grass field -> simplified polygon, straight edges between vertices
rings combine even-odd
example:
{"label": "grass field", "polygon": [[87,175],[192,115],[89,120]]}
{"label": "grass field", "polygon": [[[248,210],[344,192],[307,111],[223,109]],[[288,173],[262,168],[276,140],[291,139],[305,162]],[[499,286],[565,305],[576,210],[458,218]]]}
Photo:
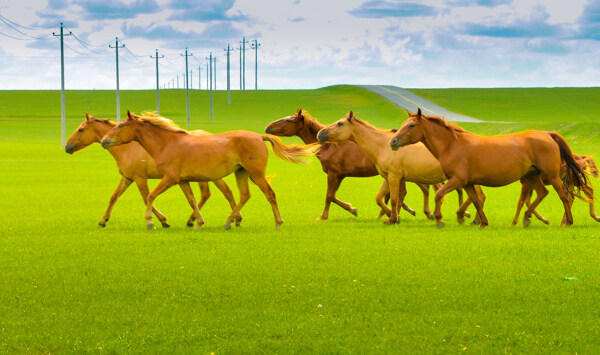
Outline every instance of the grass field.
{"label": "grass field", "polygon": [[[562,206],[553,191],[538,210],[551,221],[550,227],[534,220],[529,228],[510,227],[520,188],[517,184],[487,191],[486,213],[491,225],[483,230],[455,223],[456,197],[450,194],[443,208],[447,227],[441,230],[423,217],[421,195],[410,185],[407,203],[420,213],[414,217],[402,212],[400,225],[383,226],[373,199],[382,181],[379,177],[344,180],[337,196],[358,208],[358,218],[332,205],[329,221],[315,221],[323,209],[326,180],[316,159],[310,166],[293,165],[271,157],[268,171],[285,222],[278,233],[266,198],[252,185],[252,197],[243,209],[243,226],[227,231],[221,229],[228,213],[226,200],[216,190],[201,212],[207,223],[199,232],[184,227],[190,210],[179,188],[172,188],[156,200],[156,206],[170,219],[171,229],[145,230],[143,202],[133,186],[120,198],[105,229],[96,227],[120,178],[110,155],[96,144],[70,156],[60,148],[60,93],[55,91],[2,91],[0,99],[0,353],[328,353],[459,353],[600,353],[600,225],[588,217],[587,205],[576,201],[574,209],[575,226],[561,229]],[[466,129],[485,134],[505,133],[525,129],[552,129],[563,133],[576,153],[598,154],[599,92],[597,88],[578,89],[413,90],[455,111],[489,121],[481,124],[462,124]],[[378,127],[398,127],[406,117],[405,112],[372,93],[348,85],[313,90],[232,92],[232,105],[227,105],[226,92],[215,93],[215,119],[209,121],[207,92],[191,92],[191,128],[217,132],[240,128],[261,132],[268,122],[292,114],[301,106],[323,122],[334,122],[351,109]],[[99,117],[114,117],[115,97],[112,91],[68,91],[67,96],[67,137],[83,119],[86,110]],[[161,113],[186,128],[185,90],[169,90],[161,92]],[[121,107],[136,112],[155,108],[155,91],[122,91]],[[299,142],[294,138],[285,138],[285,143]],[[232,177],[227,179],[237,196]]]}

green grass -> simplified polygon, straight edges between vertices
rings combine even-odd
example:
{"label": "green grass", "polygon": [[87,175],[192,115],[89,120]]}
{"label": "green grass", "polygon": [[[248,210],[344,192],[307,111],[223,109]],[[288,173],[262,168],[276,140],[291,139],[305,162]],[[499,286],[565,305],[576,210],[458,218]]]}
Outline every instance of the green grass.
{"label": "green grass", "polygon": [[[410,185],[407,203],[420,212],[415,218],[402,212],[400,226],[385,226],[373,218],[378,212],[373,200],[381,178],[345,179],[337,196],[360,210],[357,218],[332,205],[329,221],[316,221],[323,208],[326,180],[316,160],[309,167],[293,165],[271,157],[268,169],[285,224],[275,233],[273,216],[264,196],[252,185],[252,197],[243,210],[243,226],[225,232],[221,228],[228,213],[225,200],[216,189],[202,212],[207,223],[199,232],[184,227],[190,210],[179,188],[172,188],[156,200],[156,205],[169,219],[172,229],[145,230],[144,207],[135,186],[125,193],[117,204],[105,230],[96,226],[119,179],[113,159],[97,144],[70,156],[60,149],[60,95],[56,92],[4,92],[0,96],[0,353],[134,352],[139,353],[336,353],[340,352],[429,353],[598,353],[600,349],[600,269],[599,264],[600,230],[582,202],[574,203],[575,226],[559,228],[563,208],[553,191],[538,210],[552,222],[548,227],[534,220],[528,229],[510,226],[520,186],[487,189],[486,213],[491,225],[483,230],[455,223],[456,195],[449,195],[443,207],[446,225],[442,231],[423,217],[421,195]],[[216,93],[214,121],[208,120],[206,93],[193,92],[191,129],[205,129],[214,132],[242,128],[260,132],[267,123],[304,107],[324,122],[333,122],[351,109],[379,127],[398,127],[405,117],[404,111],[359,88],[343,86],[316,90],[233,92],[231,106],[226,105],[226,93]],[[543,111],[553,113],[553,120],[529,119],[514,124],[491,123],[463,125],[478,133],[493,134],[528,128],[557,129],[566,136],[575,152],[597,154],[600,138],[587,129],[598,121],[587,119],[600,104],[591,98],[598,89],[551,89]],[[503,101],[545,101],[527,90],[511,89],[496,97],[491,90],[474,90],[467,95],[454,95],[451,90],[428,90],[438,103],[473,108],[462,112],[491,121],[508,121],[496,115],[483,116],[479,113]],[[67,136],[73,131],[87,110],[101,117],[114,117],[114,93],[107,91],[67,92]],[[172,90],[161,92],[161,113],[185,127],[185,92]],[[154,108],[154,91],[123,91],[120,105],[136,112]],[[589,112],[562,118],[562,99]],[[560,96],[562,90],[576,90],[581,94]],[[538,117],[534,111],[520,117]],[[237,196],[233,179],[227,179]]]}

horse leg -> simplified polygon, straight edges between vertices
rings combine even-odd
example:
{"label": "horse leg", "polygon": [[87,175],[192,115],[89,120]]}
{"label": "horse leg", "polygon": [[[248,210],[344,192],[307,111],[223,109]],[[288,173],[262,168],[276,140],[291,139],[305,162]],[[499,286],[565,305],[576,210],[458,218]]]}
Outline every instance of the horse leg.
{"label": "horse leg", "polygon": [[276,226],[276,230],[280,230],[280,225],[283,224],[283,221],[280,214],[277,203],[275,194],[271,187],[268,183],[265,177],[260,175],[251,176],[255,183],[262,191],[269,202],[271,204],[275,220]]}
{"label": "horse leg", "polygon": [[[139,178],[134,180],[142,197],[145,203],[147,202],[147,198],[149,194],[149,191],[147,183],[147,179],[143,178]],[[152,211],[159,220],[160,221],[163,228],[169,228],[170,226],[168,222],[166,217],[157,209],[153,206],[152,207]]]}
{"label": "horse leg", "polygon": [[[544,217],[536,210],[535,211],[534,209],[533,214],[536,218],[542,222],[547,225],[549,224],[549,221]],[[525,203],[528,208],[531,204],[531,201],[533,190],[532,191],[531,190],[526,198]]]}
{"label": "horse leg", "polygon": [[529,200],[533,189],[532,188],[527,182],[524,178],[521,181],[522,187],[520,195],[517,206],[516,212],[514,217],[513,220],[510,225],[513,226],[517,224],[523,204],[527,202],[527,206],[529,207]]}
{"label": "horse leg", "polygon": [[442,221],[441,206],[444,195],[450,192],[455,189],[463,186],[461,181],[457,178],[452,178],[449,180],[436,191],[435,200],[435,204],[434,215],[438,228],[444,227],[444,222]]}
{"label": "horse leg", "polygon": [[[534,175],[529,175],[523,178],[523,180],[527,180],[527,183],[535,190],[537,195],[535,200],[529,206],[524,215],[523,223],[525,227],[529,226],[530,222],[530,218],[534,211],[542,200],[547,196],[548,192],[543,183],[539,174],[532,174]],[[565,210],[570,209],[567,207],[568,201],[564,201],[565,203]],[[560,179],[557,178],[560,185]]]}
{"label": "horse leg", "polygon": [[424,202],[424,213],[428,219],[433,220],[433,216],[430,209],[429,202],[429,185],[421,184],[416,184],[421,190],[423,194]]}
{"label": "horse leg", "polygon": [[237,184],[240,195],[240,199],[238,204],[234,208],[231,213],[228,217],[223,228],[227,230],[231,228],[230,224],[235,221],[240,216],[239,212],[244,205],[250,197],[248,182],[248,174],[245,169],[241,168],[236,171],[235,174]]}
{"label": "horse leg", "polygon": [[[385,195],[389,195],[390,191],[388,182],[384,179],[382,186],[381,186],[379,191],[376,196],[376,202],[380,207],[383,212],[389,217],[391,214],[391,210],[383,200]],[[381,217],[382,216],[381,211],[378,217],[377,215],[377,219]]]}
{"label": "horse leg", "polygon": [[350,203],[346,203],[337,199],[335,196],[335,194],[339,188],[343,177],[331,172],[327,174],[327,188],[325,206],[322,215],[316,220],[327,220],[329,212],[331,202],[333,202],[351,213],[356,216],[358,211],[352,207]]}
{"label": "horse leg", "polygon": [[[221,192],[225,197],[229,203],[232,210],[235,208],[236,204],[232,190],[231,190],[227,184],[224,179],[214,180],[213,182],[215,185]],[[242,216],[239,213],[235,216],[236,226],[240,226],[242,220]]]}
{"label": "horse leg", "polygon": [[[197,223],[195,228],[198,229],[205,223],[199,211],[199,207],[196,203],[190,184],[186,181],[178,183],[185,196],[196,217]],[[207,188],[207,182],[206,185]]]}
{"label": "horse leg", "polygon": [[406,188],[404,180],[402,180],[397,176],[392,174],[388,174],[388,183],[390,191],[390,195],[391,213],[388,219],[383,224],[393,224],[398,223],[399,204],[403,199],[406,194]]}
{"label": "horse leg", "polygon": [[105,227],[107,221],[109,220],[112,210],[118,199],[130,185],[134,181],[123,176],[120,181],[119,184],[114,192],[111,196],[108,207],[103,216],[100,222],[98,223],[99,227]]}
{"label": "horse leg", "polygon": [[153,224],[151,220],[153,208],[153,202],[156,197],[171,187],[176,184],[171,179],[167,177],[163,177],[159,184],[155,188],[155,189],[148,194],[146,203],[147,205],[145,216],[147,228],[149,229],[153,228]]}
{"label": "horse leg", "polygon": [[591,217],[595,220],[599,222],[600,222],[600,217],[597,216],[594,209],[594,199],[593,190],[590,185],[589,191],[586,190],[588,189],[584,189],[584,193],[585,193],[589,200],[589,209]]}
{"label": "horse leg", "polygon": [[[205,203],[210,197],[211,195],[209,187],[207,182],[198,182],[201,194],[201,199],[199,203],[198,204],[198,210],[200,210]],[[186,224],[188,227],[192,227],[194,222],[196,219],[195,213],[193,210]]]}
{"label": "horse leg", "polygon": [[392,210],[388,207],[386,202],[384,202],[384,197],[386,198],[389,196],[390,192],[390,187],[387,181],[387,180],[384,179],[382,184],[378,191],[376,196],[375,197],[375,201],[377,204],[381,209],[378,216],[376,218],[378,219],[383,216],[382,211],[388,217],[392,214]]}
{"label": "horse leg", "polygon": [[472,185],[465,185],[464,188],[476,209],[478,214],[478,218],[480,219],[479,228],[483,228],[488,225],[488,221],[483,211],[483,199],[479,195],[476,188]]}

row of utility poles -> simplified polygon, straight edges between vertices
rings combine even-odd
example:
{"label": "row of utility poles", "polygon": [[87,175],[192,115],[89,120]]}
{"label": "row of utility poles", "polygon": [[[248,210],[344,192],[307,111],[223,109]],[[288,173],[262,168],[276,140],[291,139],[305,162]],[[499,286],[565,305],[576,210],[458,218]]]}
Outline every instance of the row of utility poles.
{"label": "row of utility poles", "polygon": [[[63,38],[72,34],[71,32],[65,35],[63,23],[61,23],[60,34],[53,33],[53,36],[60,36],[61,60],[61,127],[62,147],[66,146],[65,145],[66,134],[65,129],[65,99],[64,76],[64,47]],[[206,68],[207,72],[207,90],[210,90],[210,119],[213,120],[213,77],[214,79],[214,89],[216,90],[216,58],[211,51],[209,57],[206,58],[209,63]],[[124,48],[126,44],[119,44],[118,36],[115,40],[115,45],[109,45],[109,48],[115,48],[116,70],[116,102],[117,122],[120,122],[120,98],[119,75],[119,48]],[[193,53],[189,53],[186,47],[185,53],[180,55],[185,57],[186,70],[185,75],[187,126],[190,127],[189,91],[190,85],[188,61],[188,57],[193,56]],[[240,90],[245,92],[245,46],[248,42],[244,37],[240,44]],[[159,59],[164,58],[164,55],[160,55],[157,49],[154,56],[149,57],[155,59],[156,75],[156,105],[157,113],[160,114],[160,93],[159,70]],[[227,80],[228,104],[231,104],[230,61],[230,54],[231,48],[229,44],[225,50],[227,58]],[[253,40],[252,47],[255,51],[255,90],[257,90],[257,52],[260,45],[257,40]],[[199,84],[201,81],[201,66],[198,69],[198,76]]]}

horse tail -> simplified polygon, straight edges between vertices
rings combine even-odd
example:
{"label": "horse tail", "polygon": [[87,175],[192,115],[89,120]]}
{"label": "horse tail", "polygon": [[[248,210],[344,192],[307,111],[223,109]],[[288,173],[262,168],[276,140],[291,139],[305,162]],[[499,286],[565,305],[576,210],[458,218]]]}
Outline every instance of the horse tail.
{"label": "horse tail", "polygon": [[589,168],[589,174],[596,178],[600,177],[599,176],[599,171],[594,160],[591,156],[587,155],[580,155],[581,160],[585,163],[585,167],[584,170]]}
{"label": "horse tail", "polygon": [[284,160],[299,164],[308,164],[307,159],[318,152],[320,148],[320,144],[311,144],[303,146],[298,145],[294,144],[288,146],[284,145],[278,137],[268,134],[263,134],[262,137],[263,141],[267,141],[271,144],[274,154],[278,157]]}
{"label": "horse tail", "polygon": [[[575,195],[583,199],[580,194],[582,190],[587,190],[591,187],[588,186],[588,180],[585,172],[576,161],[568,144],[564,138],[559,134],[555,132],[550,132],[550,135],[557,144],[559,148],[561,158],[566,165],[566,172],[563,184],[568,192],[572,195]],[[575,186],[575,191],[570,188]]]}

